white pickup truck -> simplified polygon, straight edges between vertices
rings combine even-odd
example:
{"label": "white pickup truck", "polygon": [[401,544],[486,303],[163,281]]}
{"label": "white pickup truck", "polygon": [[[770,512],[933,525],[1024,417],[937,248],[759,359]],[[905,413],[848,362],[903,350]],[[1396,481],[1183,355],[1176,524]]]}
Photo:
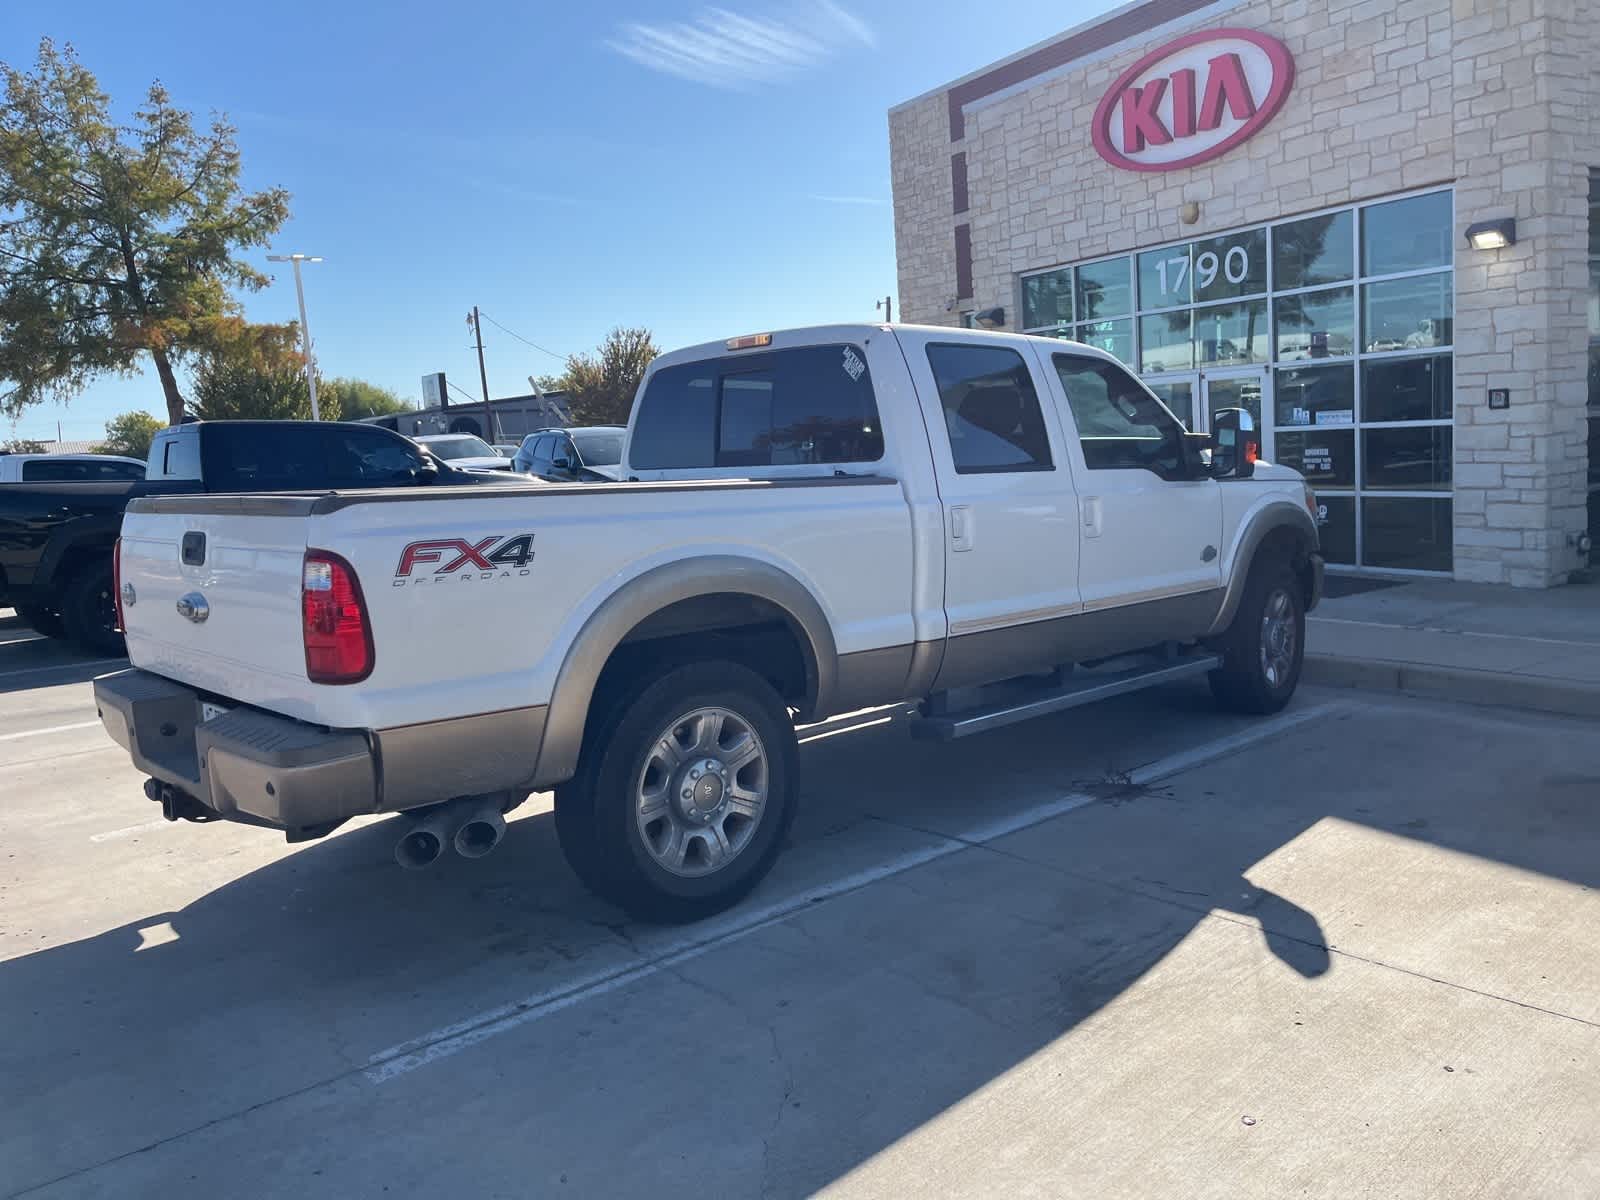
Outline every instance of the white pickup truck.
{"label": "white pickup truck", "polygon": [[841,325],[743,337],[666,354],[651,366],[633,408],[620,483],[146,498],[129,505],[119,545],[117,587],[133,667],[95,682],[103,725],[129,751],[169,818],[242,820],[312,839],[363,813],[403,812],[396,857],[421,866],[450,846],[469,856],[490,850],[504,831],[503,813],[535,791],[554,788],[556,828],[570,865],[594,891],[647,918],[689,920],[733,903],[770,870],[796,809],[798,758],[794,724],[899,701],[920,705],[919,734],[947,739],[1192,674],[1206,674],[1220,703],[1254,713],[1280,709],[1299,681],[1305,616],[1323,583],[1312,492],[1294,470],[1258,461],[1246,414],[1216,413],[1212,435],[1192,434],[1118,361],[1082,344],[927,326]]}

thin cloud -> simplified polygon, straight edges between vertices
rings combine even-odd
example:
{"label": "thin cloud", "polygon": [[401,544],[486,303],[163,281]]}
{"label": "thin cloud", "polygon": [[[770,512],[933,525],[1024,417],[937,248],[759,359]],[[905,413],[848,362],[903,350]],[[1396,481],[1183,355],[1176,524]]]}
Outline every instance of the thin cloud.
{"label": "thin cloud", "polygon": [[626,22],[606,44],[610,49],[648,69],[714,87],[741,89],[777,82],[814,67],[850,49],[876,46],[876,35],[866,23],[831,0],[815,0],[782,18],[744,15],[722,8],[709,8],[692,21],[660,24]]}
{"label": "thin cloud", "polygon": [[815,202],[839,205],[883,207],[888,205],[888,200],[873,196],[865,195],[811,194],[807,198]]}

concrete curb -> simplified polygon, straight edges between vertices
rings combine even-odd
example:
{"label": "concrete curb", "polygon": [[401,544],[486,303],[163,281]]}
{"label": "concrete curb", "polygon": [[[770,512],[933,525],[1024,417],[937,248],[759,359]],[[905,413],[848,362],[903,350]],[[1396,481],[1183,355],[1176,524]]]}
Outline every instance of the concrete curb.
{"label": "concrete curb", "polygon": [[1600,684],[1434,665],[1308,653],[1304,661],[1303,682],[1323,685],[1426,695],[1463,703],[1515,708],[1572,716],[1600,718]]}

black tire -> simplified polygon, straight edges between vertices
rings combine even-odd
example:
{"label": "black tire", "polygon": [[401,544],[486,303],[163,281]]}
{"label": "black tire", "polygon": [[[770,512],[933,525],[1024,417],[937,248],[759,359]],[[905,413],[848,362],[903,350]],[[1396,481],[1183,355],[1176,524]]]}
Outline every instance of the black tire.
{"label": "black tire", "polygon": [[60,613],[42,606],[28,605],[16,605],[15,610],[19,618],[29,627],[39,634],[52,638],[61,638],[65,636],[65,629]]}
{"label": "black tire", "polygon": [[[596,726],[587,732],[578,774],[555,791],[555,815],[558,838],[570,866],[589,889],[641,920],[666,923],[694,921],[728,908],[749,893],[773,867],[796,813],[799,747],[785,702],[767,682],[748,668],[729,662],[711,662],[668,668],[639,683],[628,698],[596,717]],[[642,782],[654,768],[652,753],[690,715],[706,709],[723,710],[758,739],[766,795],[758,816],[740,829],[745,839],[720,867],[683,863],[706,873],[687,875],[668,870],[647,845],[636,807]],[[663,794],[677,787],[664,780]],[[686,760],[699,752],[683,750]]]}
{"label": "black tire", "polygon": [[82,650],[105,657],[115,657],[126,653],[122,634],[116,630],[115,598],[112,565],[108,560],[84,567],[70,579],[62,594],[61,616],[68,637]]}
{"label": "black tire", "polygon": [[1229,627],[1214,645],[1223,655],[1223,665],[1207,676],[1215,699],[1224,707],[1242,713],[1269,714],[1281,710],[1294,694],[1302,671],[1305,639],[1304,599],[1299,582],[1288,563],[1275,557],[1253,565],[1238,609]]}

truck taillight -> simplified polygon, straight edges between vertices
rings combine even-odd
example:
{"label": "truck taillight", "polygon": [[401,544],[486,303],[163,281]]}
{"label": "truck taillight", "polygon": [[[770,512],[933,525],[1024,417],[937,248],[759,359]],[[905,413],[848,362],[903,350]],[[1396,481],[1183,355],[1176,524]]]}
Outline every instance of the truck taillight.
{"label": "truck taillight", "polygon": [[303,566],[302,589],[303,637],[307,675],[312,682],[329,684],[356,683],[370,676],[375,660],[370,624],[360,584],[350,563],[330,551],[307,550]]}
{"label": "truck taillight", "polygon": [[117,630],[125,632],[126,628],[122,595],[121,540],[120,535],[114,543],[113,558],[113,594],[115,614],[115,625]]}

